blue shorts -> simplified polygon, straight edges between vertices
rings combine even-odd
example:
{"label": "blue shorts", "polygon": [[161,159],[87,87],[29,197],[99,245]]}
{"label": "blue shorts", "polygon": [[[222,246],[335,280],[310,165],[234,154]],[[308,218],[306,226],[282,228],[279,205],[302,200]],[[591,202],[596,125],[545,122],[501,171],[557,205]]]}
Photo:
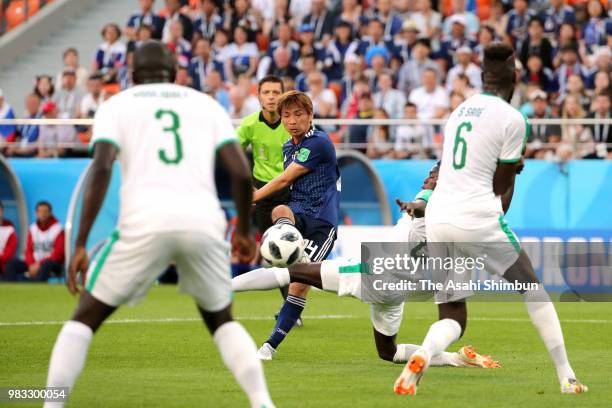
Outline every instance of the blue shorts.
{"label": "blue shorts", "polygon": [[295,225],[302,235],[305,241],[305,246],[304,251],[312,262],[320,262],[326,259],[332,250],[337,236],[336,228],[330,224],[322,220],[317,219],[304,214],[294,214],[296,223]]}

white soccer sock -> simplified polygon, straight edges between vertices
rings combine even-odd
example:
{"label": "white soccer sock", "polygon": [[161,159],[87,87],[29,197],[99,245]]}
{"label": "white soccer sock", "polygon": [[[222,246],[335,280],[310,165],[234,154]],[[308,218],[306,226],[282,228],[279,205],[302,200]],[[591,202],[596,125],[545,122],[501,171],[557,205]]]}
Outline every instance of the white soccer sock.
{"label": "white soccer sock", "polygon": [[247,395],[253,408],[272,408],[274,407],[269,394],[261,363],[256,357],[256,347],[254,342],[251,337],[241,324],[234,321],[222,324],[214,333],[213,338],[218,347],[223,360],[238,382]]}
{"label": "white soccer sock", "polygon": [[555,365],[559,381],[560,382],[565,378],[576,378],[574,372],[569,363],[564,343],[563,335],[560,323],[555,309],[547,293],[542,288],[536,291],[526,291],[524,295],[524,300],[526,304],[529,315],[533,324],[536,328],[550,355]]}
{"label": "white soccer sock", "polygon": [[321,263],[320,272],[322,287],[323,291],[338,293],[339,287],[340,278],[339,271],[339,263],[337,262],[325,260]]}
{"label": "white soccer sock", "polygon": [[278,268],[272,267],[270,268],[260,268],[247,272],[232,279],[232,287],[233,291],[237,292],[253,290],[267,290],[275,288],[287,286],[290,282],[290,275],[287,268]]}
{"label": "white soccer sock", "polygon": [[[68,321],[63,326],[56,340],[52,353],[49,368],[47,382],[47,387],[69,387],[70,392],[77,378],[80,374],[84,366],[89,346],[93,337],[93,333],[90,327],[80,322],[74,321]],[[61,407],[65,404],[58,402],[46,402],[43,407]]]}
{"label": "white soccer sock", "polygon": [[[457,355],[458,354],[444,351],[434,356],[430,359],[429,366],[441,366],[448,365],[457,367],[461,365],[457,359]],[[413,344],[398,344],[393,360],[394,363],[406,363],[412,354],[418,350],[420,346]]]}
{"label": "white soccer sock", "polygon": [[459,339],[461,334],[461,327],[458,322],[452,319],[447,318],[438,321],[432,324],[422,344],[422,348],[426,350],[431,360],[440,353],[444,351],[451,344]]}

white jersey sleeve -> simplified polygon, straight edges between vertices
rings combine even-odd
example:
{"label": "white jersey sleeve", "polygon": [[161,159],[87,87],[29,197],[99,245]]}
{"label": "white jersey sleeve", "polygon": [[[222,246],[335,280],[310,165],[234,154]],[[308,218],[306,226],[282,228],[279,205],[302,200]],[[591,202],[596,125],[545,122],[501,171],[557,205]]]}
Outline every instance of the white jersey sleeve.
{"label": "white jersey sleeve", "polygon": [[112,144],[120,151],[122,146],[120,124],[116,110],[117,102],[112,98],[100,105],[94,117],[92,136],[89,146],[89,150],[92,151],[96,142],[107,142]]}
{"label": "white jersey sleeve", "polygon": [[215,111],[214,115],[215,121],[215,131],[213,135],[216,150],[218,150],[226,144],[233,142],[239,142],[239,140],[236,131],[231,123],[231,119],[228,113],[223,109],[221,105],[217,105],[219,106],[215,106]]}
{"label": "white jersey sleeve", "polygon": [[522,158],[522,150],[529,135],[530,125],[526,118],[519,118],[516,114],[514,119],[509,122],[505,133],[506,137],[503,142],[500,155],[498,159],[503,163],[516,163]]}

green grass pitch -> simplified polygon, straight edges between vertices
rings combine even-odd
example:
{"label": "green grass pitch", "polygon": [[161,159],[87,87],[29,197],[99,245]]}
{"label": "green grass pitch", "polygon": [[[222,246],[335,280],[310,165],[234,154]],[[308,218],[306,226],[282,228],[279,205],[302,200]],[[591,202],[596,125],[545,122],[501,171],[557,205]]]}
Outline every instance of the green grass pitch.
{"label": "green grass pitch", "polygon": [[[368,306],[354,299],[339,298],[331,294],[315,292],[310,294],[304,317],[305,327],[294,330],[279,350],[274,361],[265,362],[265,370],[273,400],[280,407],[554,407],[612,407],[612,316],[610,303],[565,303],[557,305],[565,335],[569,356],[580,379],[590,387],[590,393],[581,395],[561,395],[552,364],[521,303],[470,303],[468,309],[471,317],[466,334],[452,349],[468,343],[502,361],[503,369],[429,368],[415,397],[393,395],[392,386],[402,367],[378,359],[373,342]],[[177,294],[176,288],[155,286],[143,303],[135,307],[124,307],[111,318],[116,323],[104,325],[94,338],[85,368],[77,383],[69,407],[227,407],[247,406],[247,400],[223,364],[189,297]],[[44,387],[49,356],[61,322],[70,316],[77,301],[61,286],[25,285],[0,285],[0,387]],[[272,316],[281,305],[278,291],[236,294],[234,313],[244,324],[258,344],[266,339],[273,326]],[[438,313],[430,302],[406,304],[403,323],[398,339],[402,342],[419,343]],[[40,404],[18,403],[15,407],[41,406]]]}

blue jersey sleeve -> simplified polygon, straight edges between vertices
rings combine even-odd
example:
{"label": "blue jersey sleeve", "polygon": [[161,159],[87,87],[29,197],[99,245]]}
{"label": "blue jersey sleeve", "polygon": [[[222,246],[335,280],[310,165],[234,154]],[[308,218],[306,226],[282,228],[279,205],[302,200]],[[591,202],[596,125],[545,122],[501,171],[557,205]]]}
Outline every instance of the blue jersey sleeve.
{"label": "blue jersey sleeve", "polygon": [[333,146],[330,140],[324,137],[311,137],[303,141],[300,149],[294,160],[294,162],[312,170],[319,164],[328,160],[332,157],[332,152]]}

